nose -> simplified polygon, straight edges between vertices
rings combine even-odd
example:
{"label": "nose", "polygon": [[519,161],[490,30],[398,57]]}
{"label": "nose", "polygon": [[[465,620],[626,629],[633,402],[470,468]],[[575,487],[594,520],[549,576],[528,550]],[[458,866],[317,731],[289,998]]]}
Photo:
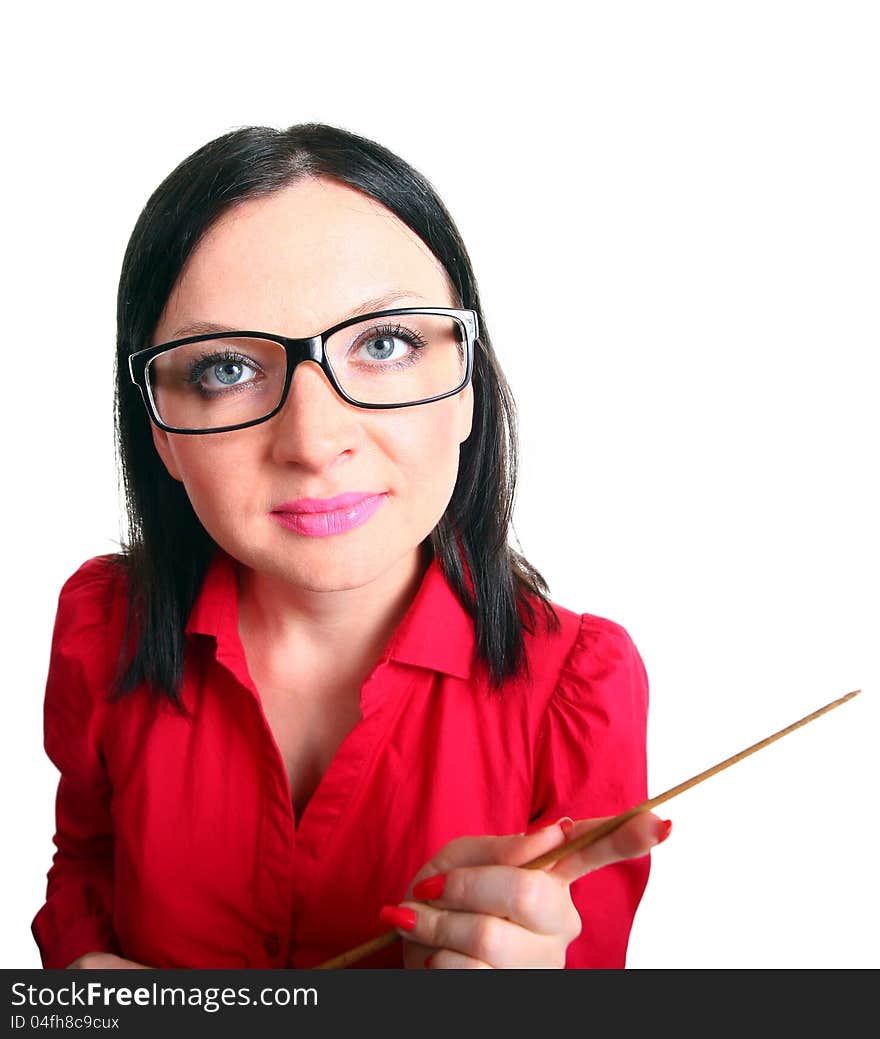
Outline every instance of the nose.
{"label": "nose", "polygon": [[294,462],[315,470],[322,469],[355,446],[361,410],[349,404],[339,396],[318,364],[310,360],[303,360],[295,367],[287,398],[280,412],[265,425],[272,430],[272,452],[277,461]]}

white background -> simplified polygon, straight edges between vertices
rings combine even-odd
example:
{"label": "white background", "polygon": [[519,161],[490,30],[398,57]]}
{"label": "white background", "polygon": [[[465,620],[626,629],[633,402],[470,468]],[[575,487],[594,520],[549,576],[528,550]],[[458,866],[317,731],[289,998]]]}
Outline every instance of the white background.
{"label": "white background", "polygon": [[3,177],[5,509],[3,800],[5,842],[0,966],[40,966],[29,923],[42,902],[52,853],[56,772],[42,751],[42,698],[55,605],[61,584],[88,556],[115,550],[122,535],[112,437],[112,377],[116,283],[125,242],[148,195],[179,161],[207,140],[239,125],[328,121],[381,141],[426,174],[451,210],[472,255],[493,340],[519,404],[523,454],[515,533],[560,604],[622,622],[641,650],[651,681],[650,790],[658,793],[855,688],[864,694],[660,808],[674,832],[658,852],[630,944],[630,968],[877,967],[877,953],[878,509],[878,317],[880,18],[875,3],[735,2],[479,4],[445,3],[42,5],[36,13],[7,15]]}

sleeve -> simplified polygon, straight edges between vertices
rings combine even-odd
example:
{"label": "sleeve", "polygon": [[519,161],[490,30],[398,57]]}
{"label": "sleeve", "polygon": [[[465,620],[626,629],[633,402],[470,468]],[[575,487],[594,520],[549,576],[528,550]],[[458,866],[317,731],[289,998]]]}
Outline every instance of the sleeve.
{"label": "sleeve", "polygon": [[[567,815],[576,820],[614,815],[647,798],[646,737],[647,733],[648,681],[642,660],[628,632],[615,622],[583,613],[577,635],[560,672],[543,719],[536,746],[535,776],[531,831]],[[571,883],[571,895],[582,919],[582,933],[567,947],[566,968],[623,969],[634,916],[648,880],[650,856],[606,866]]]}
{"label": "sleeve", "polygon": [[62,969],[86,951],[103,951],[121,954],[113,928],[113,829],[110,808],[110,787],[101,752],[99,738],[104,709],[107,636],[112,568],[105,557],[96,557],[83,564],[64,584],[59,596],[52,639],[44,702],[44,749],[60,773],[55,805],[56,831],[53,839],[56,849],[48,875],[46,900],[33,919],[31,927],[45,969]]}

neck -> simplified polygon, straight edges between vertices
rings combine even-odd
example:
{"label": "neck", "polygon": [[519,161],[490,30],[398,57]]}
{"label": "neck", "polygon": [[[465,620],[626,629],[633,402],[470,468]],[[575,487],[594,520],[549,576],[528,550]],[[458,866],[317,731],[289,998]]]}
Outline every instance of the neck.
{"label": "neck", "polygon": [[353,676],[364,677],[379,659],[383,650],[414,599],[431,559],[430,547],[425,542],[378,578],[361,587],[329,592],[294,587],[277,576],[238,566],[238,628],[249,659],[258,658],[263,673],[324,675],[330,683],[335,675],[343,685]]}

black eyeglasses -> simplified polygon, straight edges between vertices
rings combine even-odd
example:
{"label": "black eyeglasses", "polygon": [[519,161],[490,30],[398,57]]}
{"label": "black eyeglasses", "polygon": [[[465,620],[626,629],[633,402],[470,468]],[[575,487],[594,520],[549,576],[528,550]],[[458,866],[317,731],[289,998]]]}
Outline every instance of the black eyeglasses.
{"label": "black eyeglasses", "polygon": [[307,360],[318,364],[339,396],[354,406],[372,409],[400,408],[430,403],[455,394],[469,383],[473,370],[475,341],[479,333],[476,311],[465,309],[434,308],[395,308],[348,319],[312,337],[294,338],[255,331],[225,331],[187,337],[138,351],[128,356],[132,382],[138,386],[152,421],[163,430],[176,433],[202,434],[246,428],[271,419],[284,406],[297,364]]}

